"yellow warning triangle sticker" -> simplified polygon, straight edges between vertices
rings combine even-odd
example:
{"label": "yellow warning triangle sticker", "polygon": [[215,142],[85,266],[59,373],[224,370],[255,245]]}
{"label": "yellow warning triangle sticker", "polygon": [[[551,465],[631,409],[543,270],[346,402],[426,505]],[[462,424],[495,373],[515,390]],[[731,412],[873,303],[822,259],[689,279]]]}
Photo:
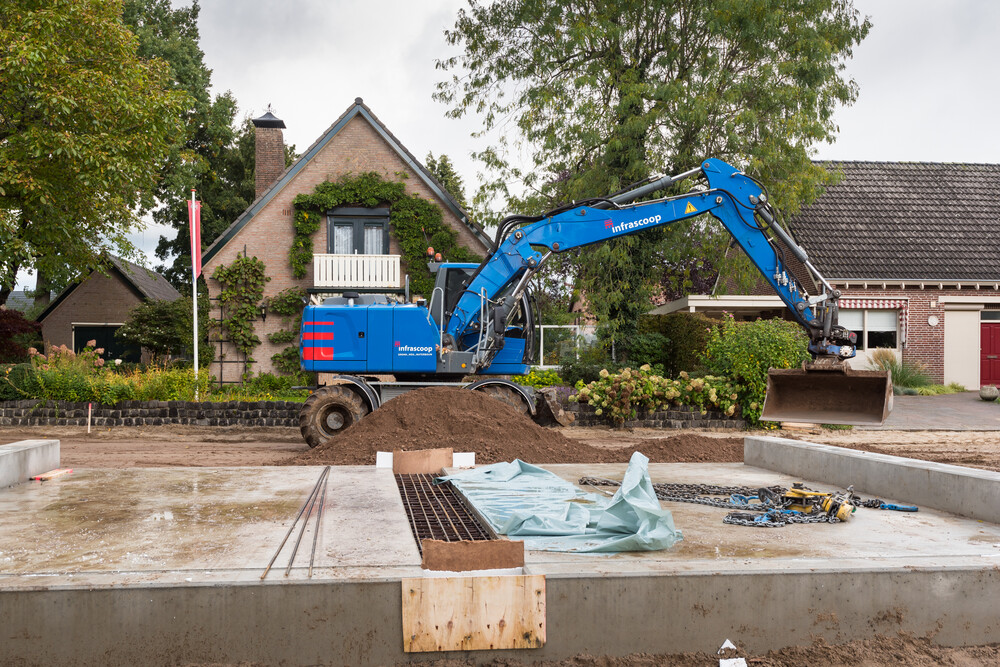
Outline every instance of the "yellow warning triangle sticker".
{"label": "yellow warning triangle sticker", "polygon": [[696,213],[697,209],[695,208],[691,202],[688,202],[686,208],[684,212],[685,214]]}

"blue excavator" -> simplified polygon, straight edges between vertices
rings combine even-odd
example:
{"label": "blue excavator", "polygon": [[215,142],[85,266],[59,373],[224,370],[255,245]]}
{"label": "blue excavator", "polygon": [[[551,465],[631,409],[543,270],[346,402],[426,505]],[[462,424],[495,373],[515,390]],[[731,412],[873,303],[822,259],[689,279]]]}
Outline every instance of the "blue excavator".
{"label": "blue excavator", "polygon": [[[509,216],[500,223],[493,246],[482,264],[437,263],[435,285],[429,302],[389,303],[385,296],[347,293],[304,308],[300,336],[301,369],[333,376],[306,400],[299,417],[303,436],[310,446],[320,445],[395,396],[420,387],[447,385],[481,391],[533,416],[536,412],[534,392],[504,377],[527,372],[535,356],[536,308],[529,288],[531,280],[552,255],[705,214],[710,214],[722,223],[808,335],[811,360],[800,369],[771,369],[762,418],[766,420],[838,424],[882,424],[891,409],[892,391],[889,373],[851,369],[846,361],[856,356],[856,334],[837,324],[839,292],[815,269],[807,254],[780,225],[762,184],[721,160],[707,159],[698,167],[677,175],[652,179],[615,195],[573,203],[537,216]],[[820,293],[809,296],[788,269],[789,252],[815,277]],[[703,185],[684,194],[637,202],[686,179],[695,179]]]}

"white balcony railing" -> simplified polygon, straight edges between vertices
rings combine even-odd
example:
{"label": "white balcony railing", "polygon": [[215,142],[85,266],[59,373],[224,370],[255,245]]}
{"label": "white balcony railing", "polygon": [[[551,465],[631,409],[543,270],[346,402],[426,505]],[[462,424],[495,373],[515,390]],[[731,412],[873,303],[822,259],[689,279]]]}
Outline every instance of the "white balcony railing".
{"label": "white balcony railing", "polygon": [[315,254],[313,263],[314,267],[314,287],[349,288],[400,288],[400,255],[328,254]]}

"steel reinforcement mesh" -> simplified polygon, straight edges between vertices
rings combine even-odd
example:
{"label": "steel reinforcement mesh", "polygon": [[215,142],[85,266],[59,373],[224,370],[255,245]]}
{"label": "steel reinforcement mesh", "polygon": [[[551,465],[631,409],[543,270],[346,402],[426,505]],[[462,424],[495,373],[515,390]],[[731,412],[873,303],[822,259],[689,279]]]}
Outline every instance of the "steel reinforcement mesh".
{"label": "steel reinforcement mesh", "polygon": [[433,539],[451,542],[468,540],[475,541],[497,539],[464,504],[455,489],[450,483],[434,484],[434,475],[424,474],[395,474],[397,484],[418,548],[422,552],[422,539]]}

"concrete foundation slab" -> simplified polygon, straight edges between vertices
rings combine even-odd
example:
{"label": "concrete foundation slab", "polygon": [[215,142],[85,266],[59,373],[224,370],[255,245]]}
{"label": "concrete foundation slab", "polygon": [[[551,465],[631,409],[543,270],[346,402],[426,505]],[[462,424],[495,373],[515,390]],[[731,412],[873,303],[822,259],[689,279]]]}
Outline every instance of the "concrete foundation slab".
{"label": "concrete foundation slab", "polygon": [[[0,663],[140,665],[255,662],[268,664],[383,665],[440,658],[562,659],[580,653],[619,655],[634,652],[714,651],[727,636],[757,651],[826,639],[832,643],[899,631],[928,634],[944,645],[1000,642],[1000,617],[993,602],[1000,593],[1000,526],[923,508],[915,515],[861,509],[848,523],[757,529],[722,524],[723,509],[666,502],[685,538],[673,550],[608,556],[527,551],[524,574],[546,576],[547,640],[539,650],[403,654],[400,580],[433,575],[423,571],[391,473],[373,468],[334,467],[313,579],[307,577],[311,527],[289,576],[284,577],[284,555],[264,581],[259,577],[322,468],[84,470],[42,485],[24,485],[0,492]],[[653,481],[785,486],[800,478],[740,464],[651,464]],[[625,465],[545,465],[571,482],[586,475],[621,479]],[[819,490],[830,486],[811,476],[802,481]],[[885,500],[907,500],[887,493]]]}
{"label": "concrete foundation slab", "polygon": [[935,462],[919,460],[774,437],[745,437],[744,464],[794,475],[814,477],[845,488],[853,484],[855,491],[881,497],[891,495],[906,502],[993,523],[1000,523],[1000,473]]}
{"label": "concrete foundation slab", "polygon": [[27,481],[33,476],[58,468],[60,461],[60,440],[26,440],[0,446],[0,489]]}

